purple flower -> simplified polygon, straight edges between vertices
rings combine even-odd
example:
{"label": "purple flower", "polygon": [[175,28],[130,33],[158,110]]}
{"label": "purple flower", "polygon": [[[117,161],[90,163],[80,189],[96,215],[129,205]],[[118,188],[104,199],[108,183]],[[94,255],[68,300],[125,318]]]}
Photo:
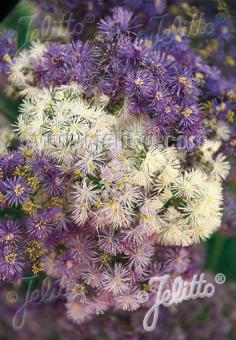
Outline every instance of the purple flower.
{"label": "purple flower", "polygon": [[99,84],[99,88],[102,92],[110,97],[115,101],[116,101],[121,98],[122,94],[122,85],[123,81],[122,77],[116,74],[114,75],[108,75],[101,80]]}
{"label": "purple flower", "polygon": [[69,71],[69,81],[77,80],[78,84],[84,83],[84,86],[88,86],[88,80],[95,76],[96,70],[94,62],[94,55],[93,57],[94,50],[88,46],[88,43],[83,43],[79,40],[75,41],[77,42],[72,42],[72,44],[68,45],[65,50],[65,59],[66,67]]}
{"label": "purple flower", "polygon": [[106,34],[109,36],[112,36],[119,35],[128,31],[132,22],[132,17],[133,13],[126,9],[119,7],[116,8],[114,8],[112,12],[112,16],[109,16],[105,18],[107,19],[102,19],[99,24],[99,33]]}
{"label": "purple flower", "polygon": [[148,103],[144,100],[132,100],[129,104],[129,113],[135,115],[141,115],[148,114],[149,112],[149,108]]}
{"label": "purple flower", "polygon": [[94,249],[95,249],[96,245],[95,241],[89,236],[87,234],[86,236],[82,235],[77,235],[75,239],[71,242],[70,247],[71,245],[71,253],[74,259],[80,262],[85,262],[85,263],[89,261],[94,257],[96,253]]}
{"label": "purple flower", "polygon": [[145,40],[135,39],[133,42],[130,37],[122,36],[118,39],[117,45],[118,47],[118,52],[119,56],[123,59],[123,58],[130,63],[132,62],[133,63],[142,62],[147,54],[150,47],[145,45]]}
{"label": "purple flower", "polygon": [[26,222],[27,231],[29,235],[30,239],[36,239],[41,240],[46,238],[52,233],[53,229],[56,225],[56,216],[58,211],[59,210],[54,208],[54,209],[43,210],[39,211],[32,217],[27,219]]}
{"label": "purple flower", "polygon": [[[141,1],[143,9],[143,10],[147,15],[152,17],[154,15],[158,14],[163,13],[164,10],[166,6],[166,1],[164,0],[159,1],[151,0],[144,0],[146,1]],[[131,0],[129,0],[126,2],[135,2]]]}
{"label": "purple flower", "polygon": [[197,148],[197,147],[201,146],[206,137],[206,133],[204,129],[198,126],[194,129],[189,131],[184,132],[186,133],[178,136],[176,146],[177,144],[177,148],[182,149],[186,149],[190,151]]}
{"label": "purple flower", "polygon": [[63,179],[63,177],[61,177],[61,173],[56,171],[54,171],[50,174],[48,174],[44,177],[43,184],[44,188],[47,193],[52,196],[59,196],[63,193],[65,189],[65,185]]}
{"label": "purple flower", "polygon": [[[185,272],[189,267],[191,262],[189,253],[186,248],[180,247],[161,247],[159,251],[158,250],[159,261],[164,267],[167,272],[175,275],[179,275]],[[162,256],[159,255],[162,254]]]}
{"label": "purple flower", "polygon": [[167,104],[171,103],[172,101],[172,106],[174,103],[171,94],[170,90],[167,85],[163,82],[157,82],[154,89],[153,94],[152,105],[155,111],[156,112],[160,112],[164,110]]}
{"label": "purple flower", "polygon": [[170,56],[161,49],[152,48],[149,52],[146,58],[146,62],[151,67],[153,74],[157,78],[159,82],[163,81],[169,83],[170,83],[175,72],[174,68],[175,64],[173,60],[170,60]]}
{"label": "purple flower", "polygon": [[0,272],[2,276],[9,280],[15,280],[20,277],[19,276],[22,271],[23,267],[23,258],[22,254],[19,249],[10,246],[6,246],[2,251],[0,254]]}
{"label": "purple flower", "polygon": [[120,242],[119,237],[114,234],[115,233],[111,231],[107,231],[100,235],[98,243],[100,250],[108,254],[115,255],[116,255],[119,250],[120,246]]}
{"label": "purple flower", "polygon": [[154,138],[158,141],[163,141],[170,136],[170,128],[169,124],[168,126],[160,122],[157,117],[157,119],[156,119],[152,121],[148,121],[145,125],[148,137],[149,136],[151,137],[149,138]]}
{"label": "purple flower", "polygon": [[152,75],[150,72],[140,69],[136,70],[138,71],[129,71],[125,80],[125,86],[128,94],[131,98],[134,97],[142,98],[142,97],[146,98],[152,96],[154,88],[154,80]]}
{"label": "purple flower", "polygon": [[24,157],[22,153],[20,152],[8,152],[10,153],[6,153],[0,157],[0,167],[3,171],[5,175],[11,175],[13,171],[14,171],[16,167],[24,164]]}
{"label": "purple flower", "polygon": [[191,96],[191,99],[193,102],[199,93],[199,91],[196,86],[197,85],[196,81],[193,77],[190,70],[186,69],[187,70],[179,70],[180,69],[176,68],[176,72],[173,76],[172,86],[175,90],[178,97],[180,100],[183,96],[187,96],[187,95]]}
{"label": "purple flower", "polygon": [[179,124],[182,130],[183,129],[190,129],[195,125],[199,123],[202,118],[202,115],[199,109],[199,108],[194,105],[190,105],[192,106],[181,108],[179,114],[178,113]]}
{"label": "purple flower", "polygon": [[22,231],[20,226],[16,221],[10,220],[3,220],[1,221],[0,222],[0,242],[3,242],[7,244],[12,243],[18,242],[21,239],[22,235]]}
{"label": "purple flower", "polygon": [[6,201],[10,206],[14,206],[16,207],[24,203],[29,197],[29,195],[31,190],[29,186],[23,178],[19,178],[15,177],[12,179],[7,179],[3,182],[4,192],[4,197]]}
{"label": "purple flower", "polygon": [[57,267],[62,276],[68,275],[75,276],[75,275],[79,268],[78,266],[78,262],[74,259],[70,252],[71,251],[66,251],[58,258],[57,263]]}
{"label": "purple flower", "polygon": [[102,284],[104,288],[105,291],[111,292],[115,294],[119,294],[127,290],[128,288],[128,282],[126,281],[129,281],[128,276],[129,272],[127,268],[126,268],[120,263],[115,263],[114,268],[110,267],[103,271],[102,276]]}
{"label": "purple flower", "polygon": [[37,152],[31,161],[30,160],[30,164],[32,167],[32,171],[38,175],[40,177],[44,177],[45,173],[48,173],[53,172],[54,168],[55,170],[55,165],[52,158],[46,155],[42,154],[37,154]]}
{"label": "purple flower", "polygon": [[141,272],[145,269],[146,269],[151,265],[152,257],[154,251],[152,246],[148,244],[144,243],[140,245],[132,245],[125,253],[129,261],[129,264],[130,268],[134,267],[134,269]]}
{"label": "purple flower", "polygon": [[44,54],[42,63],[38,64],[36,68],[36,73],[38,67],[38,75],[43,86],[44,85],[56,85],[67,84],[69,79],[69,75],[65,71],[66,50],[67,46],[58,44],[56,43],[52,43]]}
{"label": "purple flower", "polygon": [[4,34],[0,32],[0,71],[1,73],[5,73],[9,70],[9,66],[11,61],[11,59],[14,55],[16,51],[16,40],[15,33],[11,31],[9,31],[5,34]]}

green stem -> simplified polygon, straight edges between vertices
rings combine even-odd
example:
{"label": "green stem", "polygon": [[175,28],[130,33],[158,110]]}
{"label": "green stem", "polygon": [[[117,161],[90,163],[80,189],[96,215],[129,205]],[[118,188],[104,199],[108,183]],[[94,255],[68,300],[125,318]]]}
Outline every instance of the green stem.
{"label": "green stem", "polygon": [[2,108],[0,108],[0,112],[2,116],[4,116],[7,120],[11,122],[11,123],[15,121],[16,117],[14,114]]}
{"label": "green stem", "polygon": [[215,272],[217,269],[218,264],[223,250],[226,239],[226,238],[221,235],[218,233],[216,236],[216,238],[212,248],[210,251],[210,252],[206,267],[212,271]]}

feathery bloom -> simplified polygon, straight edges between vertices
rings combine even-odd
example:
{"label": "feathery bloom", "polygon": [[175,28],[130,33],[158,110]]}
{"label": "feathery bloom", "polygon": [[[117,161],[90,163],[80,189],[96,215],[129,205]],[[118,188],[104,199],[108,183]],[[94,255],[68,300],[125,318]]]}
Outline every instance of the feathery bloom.
{"label": "feathery bloom", "polygon": [[127,280],[128,282],[128,270],[124,267],[123,267],[121,263],[115,263],[114,268],[109,268],[102,272],[102,283],[104,286],[105,291],[112,292],[115,294],[118,294],[124,292],[128,287]]}
{"label": "feathery bloom", "polygon": [[11,220],[4,220],[0,222],[0,238],[2,243],[8,244],[17,243],[20,239],[22,235],[22,229],[19,224],[15,221]]}
{"label": "feathery bloom", "polygon": [[130,267],[135,266],[133,267],[137,270],[148,268],[150,266],[152,259],[153,251],[153,247],[147,244],[143,243],[142,245],[136,245],[125,251],[125,253],[127,256],[129,263]]}
{"label": "feathery bloom", "polygon": [[[25,213],[26,229],[21,237],[16,237],[17,246],[27,243],[27,251],[37,270],[43,252],[43,263],[47,272],[59,280],[62,288],[70,281],[67,308],[69,317],[79,323],[104,312],[110,307],[131,311],[140,307],[137,295],[152,275],[163,273],[187,275],[191,264],[187,246],[209,238],[220,226],[222,218],[222,180],[226,178],[230,167],[221,147],[232,142],[230,120],[233,121],[233,105],[228,101],[229,95],[222,89],[218,72],[196,57],[187,38],[178,33],[168,34],[169,42],[157,41],[154,36],[142,39],[136,37],[132,13],[125,9],[116,8],[111,15],[101,21],[95,39],[85,44],[81,40],[66,44],[35,45],[15,58],[11,65],[9,78],[15,90],[20,90],[20,95],[25,97],[21,105],[17,126],[18,136],[23,143],[22,154],[30,154],[21,161],[6,163],[4,157],[0,159],[0,206],[2,210],[13,202],[6,194],[5,183],[22,180],[30,189],[26,196],[14,205]],[[144,14],[162,6],[151,1],[136,2],[131,0],[127,7],[141,8]],[[218,119],[213,119],[210,112],[209,120],[204,116],[206,99],[217,96],[220,89],[224,99],[216,98],[208,105]],[[91,11],[97,12],[102,4],[90,3]],[[70,8],[76,9],[80,1],[74,0]],[[0,226],[4,239],[12,236],[5,236],[5,229]],[[160,257],[161,249],[165,249],[166,256]],[[163,143],[166,136],[170,147]],[[205,141],[207,133],[211,141]]]}
{"label": "feathery bloom", "polygon": [[153,91],[154,84],[154,80],[151,74],[146,71],[140,70],[136,72],[128,73],[127,76],[125,80],[127,93],[131,98],[136,96],[136,97],[140,98],[144,97],[149,97],[152,95]]}
{"label": "feathery bloom", "polygon": [[114,8],[112,12],[112,16],[101,20],[99,25],[99,29],[102,34],[105,34],[111,36],[119,35],[120,34],[127,31],[132,23],[132,19],[133,13],[121,7],[116,7],[118,8]]}
{"label": "feathery bloom", "polygon": [[35,215],[30,218],[28,218],[26,222],[27,230],[28,234],[31,239],[37,239],[39,240],[44,239],[52,232],[53,228],[53,222],[56,216],[57,211],[53,211],[49,209],[49,210],[38,211]]}
{"label": "feathery bloom", "polygon": [[2,276],[9,280],[16,280],[20,275],[23,268],[23,257],[19,249],[16,248],[11,246],[7,246],[1,250],[0,257],[0,272]]}
{"label": "feathery bloom", "polygon": [[73,239],[70,245],[71,247],[71,253],[73,257],[76,261],[88,263],[94,258],[96,253],[94,250],[95,241],[88,235],[77,235],[74,240]]}
{"label": "feathery bloom", "polygon": [[6,201],[10,206],[14,206],[16,207],[25,202],[29,197],[30,192],[31,190],[28,184],[24,179],[15,177],[12,179],[8,179],[3,182],[4,197]]}
{"label": "feathery bloom", "polygon": [[13,172],[17,166],[23,165],[24,161],[24,160],[23,156],[21,152],[15,151],[17,152],[8,152],[0,156],[0,166],[2,170],[5,174],[9,174]]}
{"label": "feathery bloom", "polygon": [[132,312],[136,310],[140,307],[140,304],[138,299],[138,295],[139,291],[137,288],[133,288],[126,291],[120,295],[119,294],[116,298],[116,302],[120,308],[121,307],[124,311],[130,311]]}

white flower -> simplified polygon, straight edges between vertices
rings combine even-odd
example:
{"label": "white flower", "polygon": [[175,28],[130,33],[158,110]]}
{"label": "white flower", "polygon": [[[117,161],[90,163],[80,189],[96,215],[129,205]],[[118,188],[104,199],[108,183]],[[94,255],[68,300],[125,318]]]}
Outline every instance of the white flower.
{"label": "white flower", "polygon": [[101,107],[94,107],[81,100],[74,91],[73,87],[38,90],[38,95],[34,98],[24,100],[21,106],[21,114],[18,120],[18,126],[17,130],[20,135],[21,140],[26,141],[31,149],[50,150],[57,160],[67,166],[71,163],[71,155],[74,159],[74,151],[77,150],[79,160],[77,166],[83,168],[83,172],[93,173],[98,164],[98,157],[100,164],[102,151],[107,148],[106,141],[104,138],[111,129],[112,121],[107,115]]}
{"label": "white flower", "polygon": [[99,192],[94,185],[90,183],[89,185],[87,184],[85,180],[83,180],[81,184],[77,183],[73,186],[72,197],[72,201],[75,208],[76,210],[76,206],[79,205],[87,205],[89,209],[96,201],[97,201],[99,196]]}
{"label": "white flower", "polygon": [[15,136],[14,132],[7,126],[4,126],[0,128],[0,155],[6,151],[7,151],[8,147],[10,146],[12,141],[14,140]]}
{"label": "white flower", "polygon": [[132,221],[134,216],[134,212],[132,210],[125,206],[114,200],[102,204],[101,212],[105,217],[105,219],[106,223],[115,229],[118,228],[127,228],[130,224]]}
{"label": "white flower", "polygon": [[225,123],[224,122],[220,122],[217,126],[216,131],[217,139],[218,139],[225,142],[226,141],[228,141],[230,139],[231,133],[229,126]]}
{"label": "white flower", "polygon": [[47,45],[38,41],[33,41],[29,50],[30,56],[31,58],[36,59],[40,59],[43,55],[47,48]]}
{"label": "white flower", "polygon": [[116,297],[116,303],[118,303],[124,311],[130,311],[132,312],[136,310],[140,307],[140,304],[138,298],[138,289],[134,287],[135,288],[129,289],[120,295]]}
{"label": "white flower", "polygon": [[127,290],[128,286],[128,280],[129,282],[128,275],[128,269],[124,267],[119,263],[115,263],[114,268],[109,268],[102,273],[102,282],[103,286],[106,291],[111,292],[115,294],[119,294],[122,293]]}
{"label": "white flower", "polygon": [[130,185],[129,184],[125,184],[125,188],[120,191],[116,196],[117,196],[116,198],[118,203],[128,207],[130,209],[131,209],[135,206],[134,205],[138,203],[138,198],[139,200],[140,194],[138,188]]}
{"label": "white flower", "polygon": [[129,175],[130,177],[130,182],[134,185],[135,185],[146,188],[150,186],[152,182],[152,180],[151,178],[145,171],[134,168],[133,167],[130,171]]}
{"label": "white flower", "polygon": [[199,194],[199,188],[197,184],[197,183],[203,179],[200,176],[197,181],[197,179],[196,172],[191,171],[193,172],[185,172],[178,177],[172,185],[173,190],[175,198],[176,197],[184,197],[188,199],[197,197]]}
{"label": "white flower", "polygon": [[221,180],[225,180],[228,175],[229,175],[230,169],[230,163],[226,160],[226,156],[221,153],[217,155],[215,159],[211,161],[212,169],[211,173],[210,174],[212,178],[219,181]]}
{"label": "white flower", "polygon": [[141,201],[140,204],[141,205],[140,210],[142,214],[149,215],[147,216],[153,215],[160,211],[160,210],[163,206],[163,204],[159,198],[158,196],[147,197],[143,196],[140,201]]}
{"label": "white flower", "polygon": [[202,152],[202,156],[203,160],[207,162],[212,160],[212,159],[214,155],[219,149],[221,145],[221,142],[219,141],[210,140],[206,140],[201,147],[200,150]]}
{"label": "white flower", "polygon": [[180,161],[177,159],[173,159],[175,160],[170,160],[166,165],[163,170],[157,178],[155,185],[156,189],[160,192],[164,190],[165,189],[170,188],[170,185],[175,181],[179,174],[180,170]]}
{"label": "white flower", "polygon": [[145,157],[141,165],[142,170],[146,173],[151,175],[158,171],[159,171],[163,168],[167,161],[165,154],[162,148],[152,145],[148,150],[146,153]]}
{"label": "white flower", "polygon": [[175,221],[174,218],[171,222],[167,222],[160,232],[157,235],[157,242],[165,246],[189,246],[192,242],[190,236],[189,230],[188,229],[188,225],[185,220],[177,217]]}
{"label": "white flower", "polygon": [[79,168],[80,171],[85,174],[93,174],[99,167],[103,163],[104,159],[104,157],[103,153],[96,150],[96,148],[94,149],[90,147],[86,149],[86,145],[82,148],[77,150],[77,155],[78,160],[75,165],[75,168]]}

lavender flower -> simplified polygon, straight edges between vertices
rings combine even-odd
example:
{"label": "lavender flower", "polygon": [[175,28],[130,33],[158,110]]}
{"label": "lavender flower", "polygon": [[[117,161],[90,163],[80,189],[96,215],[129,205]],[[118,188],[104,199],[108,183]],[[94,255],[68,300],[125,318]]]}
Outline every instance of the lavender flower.
{"label": "lavender flower", "polygon": [[113,9],[113,15],[110,17],[101,20],[99,25],[99,29],[102,34],[105,34],[111,36],[116,36],[128,31],[132,23],[132,19],[133,13],[120,7],[116,7],[118,8]]}
{"label": "lavender flower", "polygon": [[39,211],[32,217],[28,219],[27,218],[26,224],[27,228],[27,232],[29,235],[30,239],[35,240],[40,240],[44,239],[50,235],[51,232],[52,234],[53,228],[53,221],[55,224],[55,221],[57,210],[48,209],[50,210],[45,210]]}
{"label": "lavender flower", "polygon": [[16,221],[10,220],[2,220],[4,221],[0,222],[0,236],[1,242],[6,243],[4,244],[18,243],[21,238],[22,234],[22,230],[20,226]]}
{"label": "lavender flower", "polygon": [[132,72],[128,73],[126,79],[125,78],[126,88],[127,92],[130,97],[146,98],[151,96],[153,92],[154,84],[154,80],[151,74],[146,71],[140,70],[139,69],[136,73]]}
{"label": "lavender flower", "polygon": [[12,153],[7,153],[3,155],[1,155],[0,160],[0,167],[4,173],[5,174],[12,174],[12,173],[18,165],[19,166],[23,165],[24,161],[24,160],[23,156],[21,152],[10,152]]}
{"label": "lavender flower", "polygon": [[40,75],[40,80],[43,85],[51,84],[49,82],[53,84],[64,84],[68,82],[68,74],[65,73],[65,68],[66,50],[65,46],[59,44],[53,43],[44,54],[44,56],[43,63],[38,65],[39,70],[38,75]]}
{"label": "lavender flower", "polygon": [[16,51],[16,41],[14,32],[10,31],[9,31],[5,34],[4,34],[0,32],[0,72],[3,73],[7,73],[7,72],[9,69],[9,65],[11,61],[11,59],[14,55]]}
{"label": "lavender flower", "polygon": [[0,256],[0,273],[8,280],[16,280],[19,276],[20,275],[23,268],[23,258],[21,253],[19,249],[11,247],[12,246],[7,246],[1,251]]}
{"label": "lavender flower", "polygon": [[10,206],[14,206],[16,207],[20,205],[20,204],[24,204],[29,197],[30,192],[31,190],[29,186],[25,180],[21,178],[14,177],[13,179],[8,179],[3,182],[4,193],[5,193],[4,197],[6,201]]}

